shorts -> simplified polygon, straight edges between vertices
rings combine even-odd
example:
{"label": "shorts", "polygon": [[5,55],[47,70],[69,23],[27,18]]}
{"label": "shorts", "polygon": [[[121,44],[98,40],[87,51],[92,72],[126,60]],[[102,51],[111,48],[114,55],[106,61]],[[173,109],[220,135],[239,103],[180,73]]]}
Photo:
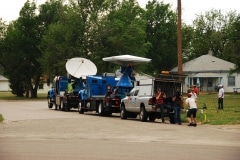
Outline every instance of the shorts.
{"label": "shorts", "polygon": [[196,118],[197,109],[195,108],[191,109],[189,109],[187,113],[187,117],[190,118],[192,114],[193,118]]}

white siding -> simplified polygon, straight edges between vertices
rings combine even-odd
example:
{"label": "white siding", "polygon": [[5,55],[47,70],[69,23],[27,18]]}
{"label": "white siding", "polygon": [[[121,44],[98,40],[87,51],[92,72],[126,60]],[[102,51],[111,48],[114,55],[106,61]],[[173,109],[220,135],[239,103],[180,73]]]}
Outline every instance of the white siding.
{"label": "white siding", "polygon": [[8,81],[0,81],[0,91],[10,91],[9,85]]}

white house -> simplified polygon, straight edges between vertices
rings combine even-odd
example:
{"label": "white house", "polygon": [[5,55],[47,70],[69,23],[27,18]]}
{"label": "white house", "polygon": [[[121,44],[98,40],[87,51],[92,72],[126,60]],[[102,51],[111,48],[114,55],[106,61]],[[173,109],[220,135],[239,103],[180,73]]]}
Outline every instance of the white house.
{"label": "white house", "polygon": [[[9,80],[5,77],[1,75],[0,76],[0,92],[3,91],[11,91],[11,88],[8,86],[10,85]],[[41,89],[39,87],[38,92],[39,93],[47,93],[47,92],[51,87],[46,84],[48,83],[44,83],[41,85],[43,85]]]}
{"label": "white house", "polygon": [[[186,92],[188,88],[192,86],[193,85],[197,85],[200,89],[200,91],[207,92],[209,92],[216,91],[217,87],[217,85],[222,84],[224,87],[225,92],[233,92],[233,88],[240,88],[240,74],[235,73],[231,74],[230,75],[230,70],[235,68],[235,64],[232,63],[213,56],[210,54],[206,54],[208,55],[203,55],[197,58],[187,62],[183,64],[182,69],[183,67],[183,74],[187,75],[184,82],[183,91]],[[177,73],[178,71],[178,67],[174,67],[170,72],[171,73]]]}
{"label": "white house", "polygon": [[5,77],[1,75],[0,76],[0,91],[10,91],[11,90],[9,86],[9,80]]}

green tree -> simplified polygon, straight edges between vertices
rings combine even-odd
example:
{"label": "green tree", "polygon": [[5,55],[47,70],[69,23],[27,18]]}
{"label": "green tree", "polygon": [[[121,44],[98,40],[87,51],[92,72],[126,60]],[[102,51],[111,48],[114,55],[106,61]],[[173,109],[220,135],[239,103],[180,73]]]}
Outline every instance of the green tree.
{"label": "green tree", "polygon": [[183,53],[182,51],[183,57],[183,63],[188,61],[192,59],[193,59],[194,55],[192,54],[193,50],[192,46],[191,43],[192,45],[192,40],[194,36],[192,35],[194,35],[194,31],[193,27],[189,26],[190,25],[183,24],[182,27],[182,47]]}
{"label": "green tree", "polygon": [[1,17],[0,19],[0,74],[3,74],[4,72],[4,67],[3,67],[4,65],[3,60],[3,56],[5,53],[4,45],[4,41],[6,34],[7,30],[7,26],[6,22],[3,21]]}
{"label": "green tree", "polygon": [[[97,46],[99,52],[95,52],[95,56],[97,55],[101,59],[105,57],[120,55],[127,54],[145,57],[147,52],[149,48],[149,44],[146,41],[146,32],[145,34],[146,26],[146,21],[144,15],[144,11],[138,4],[135,0],[124,0],[120,3],[117,3],[117,5],[113,7],[111,11],[101,20],[101,24],[97,30],[98,34],[98,48]],[[104,63],[103,68],[102,66],[102,71],[113,72],[113,68],[117,69],[116,68],[120,66],[113,65],[109,63]],[[139,70],[143,70],[143,66],[137,66]],[[102,64],[102,59],[101,62]]]}
{"label": "green tree", "polygon": [[224,15],[221,12],[221,10],[216,10],[212,9],[211,11],[205,13],[205,15],[199,15],[193,23],[194,33],[194,34],[191,45],[193,58],[199,57],[200,56],[204,54],[207,54],[209,49],[213,50],[213,55],[226,60],[231,61],[231,56],[228,51],[225,50],[229,38],[228,35],[229,29],[232,24],[233,20],[234,22],[236,18],[236,13],[231,11]]}
{"label": "green tree", "polygon": [[28,0],[24,5],[20,12],[20,17],[16,21],[11,23],[8,27],[6,35],[4,39],[4,52],[1,56],[4,69],[8,75],[9,80],[11,85],[12,92],[18,96],[23,96],[24,92],[26,92],[26,96],[29,97],[29,90],[31,93],[31,97],[36,99],[37,95],[37,91],[39,84],[42,71],[40,63],[38,62],[38,58],[41,57],[41,52],[39,48],[40,41],[41,35],[39,31],[39,27],[38,20],[36,16],[36,7],[35,3]]}
{"label": "green tree", "polygon": [[169,4],[165,4],[162,2],[158,2],[155,0],[151,1],[150,0],[146,6],[146,21],[147,19],[146,27],[147,25],[146,31],[147,37],[146,41],[151,43],[152,47],[146,56],[152,59],[152,63],[150,64],[148,68],[148,72],[152,72],[152,74],[158,74],[163,70],[169,70],[175,66],[176,66],[177,62],[177,32],[176,17],[177,19],[176,13],[170,10],[170,6]]}
{"label": "green tree", "polygon": [[231,60],[236,64],[236,68],[233,69],[233,72],[237,72],[240,73],[240,15],[238,15],[236,19],[233,22],[232,20],[232,24],[229,28],[229,38],[226,45],[226,52],[232,53],[231,54]]}
{"label": "green tree", "polygon": [[107,15],[113,10],[115,9],[118,3],[118,0],[87,0],[83,0],[81,1],[77,1],[77,5],[76,3],[72,3],[72,7],[77,14],[78,14],[82,24],[82,33],[83,33],[81,37],[81,51],[78,53],[83,57],[87,58],[93,61],[96,65],[98,69],[98,72],[101,73],[102,71],[102,57],[101,53],[103,52],[101,40],[101,35],[105,33],[106,29],[102,24],[103,24],[102,19]]}
{"label": "green tree", "polygon": [[67,75],[65,67],[66,60],[75,57],[83,57],[82,54],[84,43],[83,45],[84,30],[84,26],[81,18],[77,12],[70,7],[61,3],[52,1],[54,2],[46,4],[40,7],[48,8],[50,15],[48,15],[44,12],[40,12],[39,16],[44,18],[42,20],[43,23],[45,19],[44,17],[54,17],[52,22],[48,21],[49,25],[47,26],[42,39],[41,48],[43,52],[43,56],[41,60],[42,65],[46,74],[48,75],[50,79],[57,75]]}

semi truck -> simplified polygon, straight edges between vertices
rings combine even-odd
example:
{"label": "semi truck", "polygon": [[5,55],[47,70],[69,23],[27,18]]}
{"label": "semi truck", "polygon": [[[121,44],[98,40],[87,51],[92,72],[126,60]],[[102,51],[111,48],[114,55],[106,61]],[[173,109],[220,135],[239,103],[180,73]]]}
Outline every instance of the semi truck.
{"label": "semi truck", "polygon": [[[56,76],[54,79],[53,83],[53,87],[48,91],[47,99],[48,97],[48,107],[51,108],[54,106],[55,106],[55,110],[59,109],[65,111],[69,111],[73,108],[77,109],[80,101],[79,100],[79,95],[78,97],[79,90],[80,90],[84,87],[79,84],[81,84],[79,80],[75,78],[69,78],[65,76]],[[73,87],[73,91],[71,92],[72,93],[68,92],[68,85],[74,85]]]}
{"label": "semi truck", "polygon": [[[126,94],[122,92],[129,92],[131,88],[129,87],[124,86],[124,88],[118,87],[118,92],[116,92],[115,88],[119,80],[114,74],[102,74],[104,75],[99,75],[87,76],[86,79],[86,88],[80,91],[80,96],[79,113],[82,114],[85,112],[94,111],[101,116],[107,115],[111,115],[113,113],[119,113],[120,111],[121,94]],[[106,95],[107,91],[107,86],[111,87],[111,93]],[[120,93],[119,90],[123,90]]]}
{"label": "semi truck", "polygon": [[48,100],[48,107],[51,108],[55,105],[55,110],[60,109],[64,111],[69,111],[73,108],[78,109],[80,101],[80,97],[79,94],[81,90],[85,88],[84,82],[83,78],[87,75],[91,75],[96,74],[97,70],[97,69],[94,63],[87,59],[79,57],[78,57],[67,60],[65,66],[67,72],[67,76],[55,76],[52,87],[48,92],[47,98]]}

